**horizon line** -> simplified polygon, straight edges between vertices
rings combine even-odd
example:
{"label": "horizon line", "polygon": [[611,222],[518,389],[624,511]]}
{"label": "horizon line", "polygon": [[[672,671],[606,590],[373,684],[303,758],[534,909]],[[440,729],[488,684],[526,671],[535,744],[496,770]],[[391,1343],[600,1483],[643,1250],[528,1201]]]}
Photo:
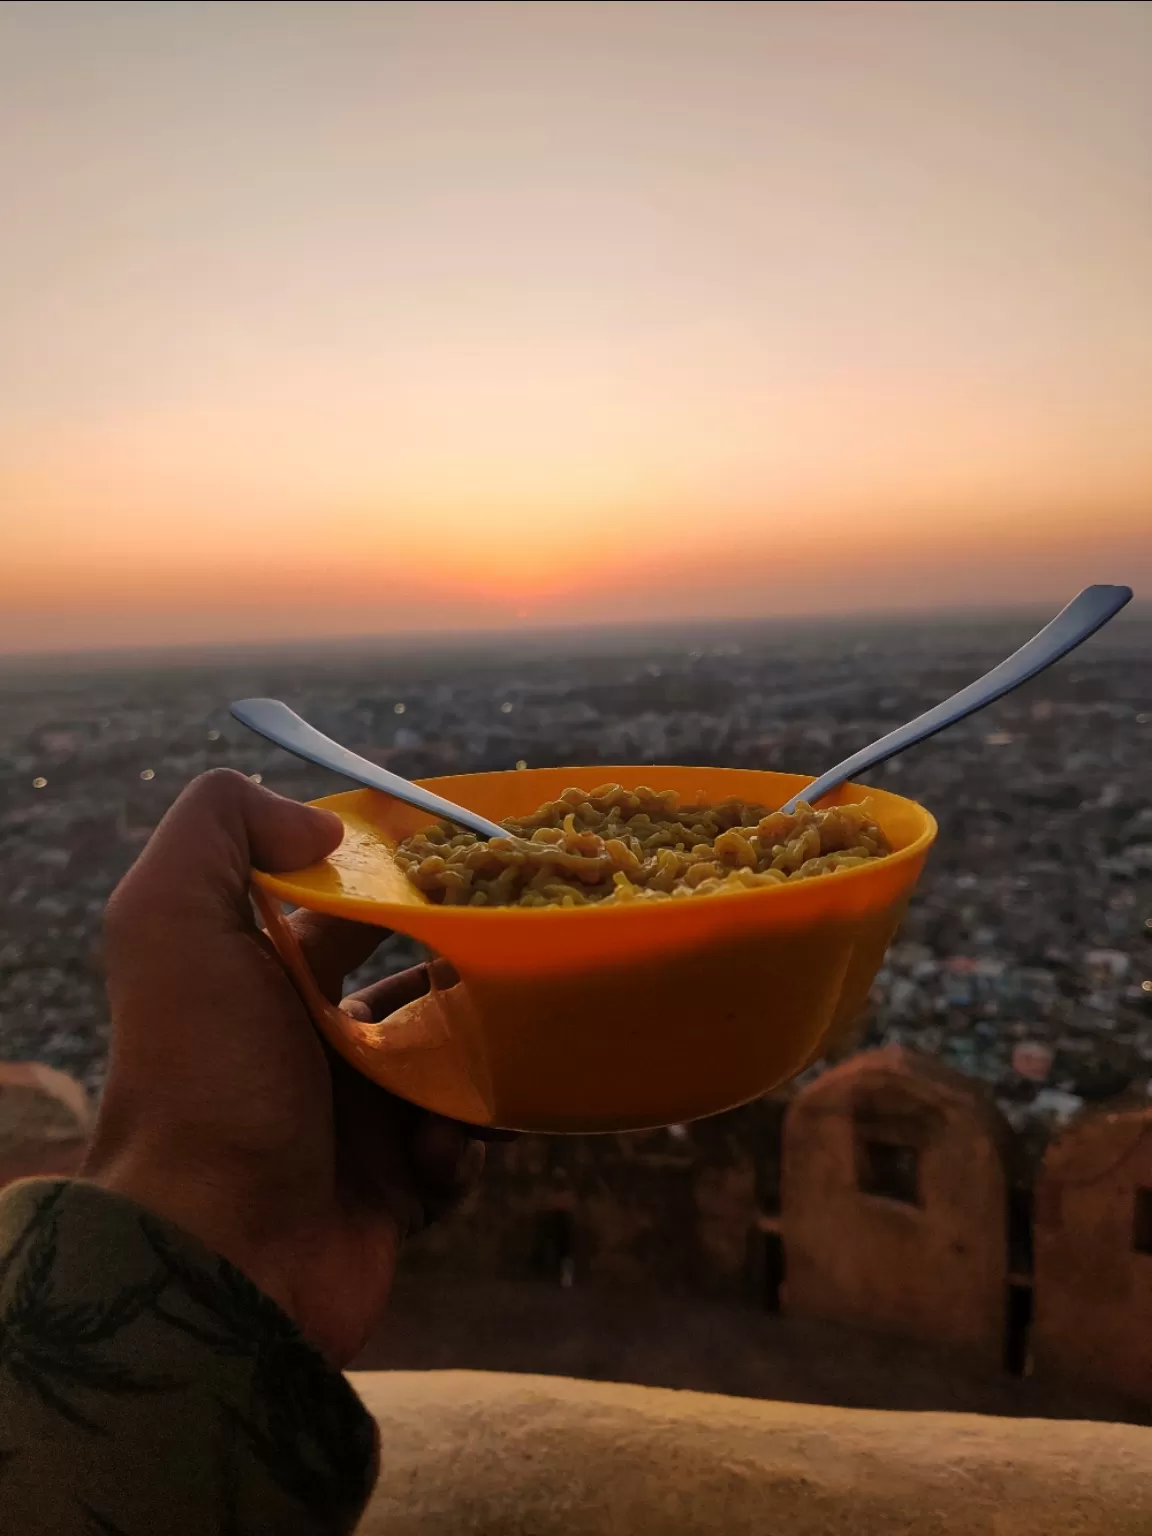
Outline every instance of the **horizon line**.
{"label": "horizon line", "polygon": [[[554,640],[562,636],[590,638],[665,633],[677,630],[717,630],[756,627],[803,627],[855,623],[868,625],[937,622],[1013,621],[1046,612],[1052,618],[1062,609],[1038,599],[1013,604],[964,602],[887,613],[877,609],[849,609],[781,615],[703,616],[641,620],[596,620],[507,626],[390,630],[360,634],[274,635],[264,638],[161,642],[154,644],[125,643],[101,646],[24,649],[0,648],[0,666],[6,669],[73,662],[95,665],[151,660],[179,662],[223,653],[246,657],[305,650],[350,651],[398,644],[406,649],[450,649],[454,644],[479,641],[495,644]],[[1152,600],[1136,596],[1114,622],[1152,617]]]}

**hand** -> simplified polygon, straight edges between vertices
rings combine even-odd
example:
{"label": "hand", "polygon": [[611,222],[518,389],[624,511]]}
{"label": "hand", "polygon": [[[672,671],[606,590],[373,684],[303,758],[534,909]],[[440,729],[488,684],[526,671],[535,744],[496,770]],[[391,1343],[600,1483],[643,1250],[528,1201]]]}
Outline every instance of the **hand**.
{"label": "hand", "polygon": [[[108,986],[113,1025],[112,1064],[85,1176],[166,1216],[235,1264],[290,1314],[307,1337],[339,1365],[356,1355],[387,1299],[401,1239],[453,1204],[481,1169],[484,1148],[461,1127],[397,1100],[353,1071],[325,1047],[269,941],[255,924],[248,892],[251,865],[273,872],[308,866],[337,847],[343,829],[336,815],[282,798],[226,769],[201,776],[180,796],[111,900],[106,923]],[[298,911],[292,919],[315,976],[332,1001],[339,1001],[343,976],[367,958],[385,934],[381,930]],[[360,1018],[380,1018],[428,990],[424,966],[377,984],[343,1003]]]}

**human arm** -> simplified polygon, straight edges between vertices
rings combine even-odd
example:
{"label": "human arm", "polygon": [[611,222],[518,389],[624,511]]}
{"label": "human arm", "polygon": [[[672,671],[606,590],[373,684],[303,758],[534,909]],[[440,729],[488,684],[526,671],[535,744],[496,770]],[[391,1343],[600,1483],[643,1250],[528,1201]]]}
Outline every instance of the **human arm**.
{"label": "human arm", "polygon": [[[37,1181],[15,1187],[0,1199],[0,1510],[19,1509],[22,1531],[74,1531],[342,1531],[350,1529],[375,1477],[375,1429],[337,1370],[359,1350],[384,1304],[402,1239],[451,1204],[478,1169],[484,1150],[462,1129],[400,1103],[353,1073],[328,1053],[250,910],[248,868],[286,869],[313,862],[337,844],[338,821],[224,773],[199,779],[176,804],[109,905],[107,955],[113,1034],[112,1064],[91,1153],[79,1182]],[[315,974],[330,996],[379,941],[381,932],[300,913],[293,919]],[[346,1005],[379,1017],[426,989],[419,967]],[[38,1490],[51,1519],[27,1503]]]}

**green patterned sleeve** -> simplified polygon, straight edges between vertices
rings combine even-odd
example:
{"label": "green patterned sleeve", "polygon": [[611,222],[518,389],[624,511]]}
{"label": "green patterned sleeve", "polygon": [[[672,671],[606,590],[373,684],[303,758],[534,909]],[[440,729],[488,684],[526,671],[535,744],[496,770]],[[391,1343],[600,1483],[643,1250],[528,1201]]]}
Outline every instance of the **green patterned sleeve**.
{"label": "green patterned sleeve", "polygon": [[0,1196],[0,1530],[33,1536],[176,1536],[343,1533],[353,1529],[375,1482],[378,1463],[377,1427],[344,1377],[304,1341],[290,1319],[239,1271],[183,1232],[132,1202],[83,1181],[36,1179],[14,1184]]}

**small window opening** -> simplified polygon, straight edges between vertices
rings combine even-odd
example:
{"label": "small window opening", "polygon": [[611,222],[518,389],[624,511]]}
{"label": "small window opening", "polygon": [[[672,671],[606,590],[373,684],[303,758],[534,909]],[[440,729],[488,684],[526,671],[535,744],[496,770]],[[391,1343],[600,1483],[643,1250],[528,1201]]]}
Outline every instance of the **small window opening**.
{"label": "small window opening", "polygon": [[921,1204],[919,1170],[919,1150],[912,1146],[865,1139],[859,1146],[858,1169],[858,1186],[863,1193],[882,1197],[903,1203],[917,1206]]}

